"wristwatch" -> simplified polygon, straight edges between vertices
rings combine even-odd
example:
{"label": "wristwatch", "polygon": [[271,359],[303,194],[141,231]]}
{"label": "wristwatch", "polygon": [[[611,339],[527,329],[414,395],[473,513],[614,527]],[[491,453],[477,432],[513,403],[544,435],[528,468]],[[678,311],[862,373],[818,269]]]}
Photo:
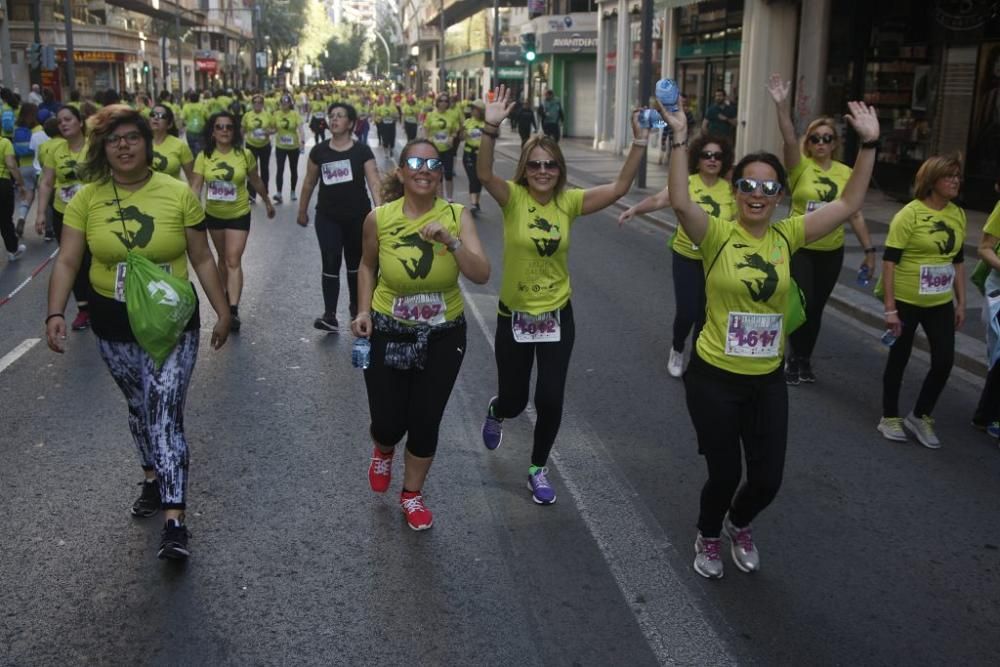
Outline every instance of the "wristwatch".
{"label": "wristwatch", "polygon": [[453,253],[457,251],[461,247],[462,243],[460,239],[456,238],[450,243],[446,245],[449,252]]}

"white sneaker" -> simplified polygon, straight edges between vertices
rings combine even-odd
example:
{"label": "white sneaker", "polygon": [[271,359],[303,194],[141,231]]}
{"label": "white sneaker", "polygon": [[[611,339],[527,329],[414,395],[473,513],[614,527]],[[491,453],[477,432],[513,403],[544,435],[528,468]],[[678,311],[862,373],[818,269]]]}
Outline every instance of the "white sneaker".
{"label": "white sneaker", "polygon": [[696,556],[693,565],[696,572],[705,578],[718,579],[723,577],[724,569],[720,554],[721,548],[721,538],[704,538],[699,531],[694,546]]}
{"label": "white sneaker", "polygon": [[896,417],[881,417],[876,429],[882,434],[885,439],[901,442],[907,441],[908,439],[902,425],[902,418]]}
{"label": "white sneaker", "polygon": [[19,260],[23,256],[26,251],[26,245],[20,243],[16,251],[12,253],[8,253],[8,260],[12,262]]}
{"label": "white sneaker", "polygon": [[684,359],[683,352],[679,352],[672,348],[671,346],[668,363],[668,371],[671,377],[678,378],[682,376],[684,368]]}
{"label": "white sneaker", "polygon": [[928,415],[919,418],[912,412],[903,419],[903,425],[912,432],[919,442],[924,446],[931,449],[939,449],[941,444],[933,429],[934,420]]}

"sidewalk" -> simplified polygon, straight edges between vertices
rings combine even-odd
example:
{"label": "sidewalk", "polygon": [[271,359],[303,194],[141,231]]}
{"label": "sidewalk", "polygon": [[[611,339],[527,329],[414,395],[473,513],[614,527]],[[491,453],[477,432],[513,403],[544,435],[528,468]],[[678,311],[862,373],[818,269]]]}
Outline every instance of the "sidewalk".
{"label": "sidewalk", "polygon": [[[871,288],[859,288],[856,283],[856,272],[863,259],[862,249],[851,231],[847,230],[845,237],[845,260],[839,281],[829,301],[829,305],[873,328],[873,338],[884,328],[883,306],[871,293]],[[590,139],[564,138],[559,142],[568,166],[568,180],[571,185],[584,188],[613,181],[619,173],[624,157],[593,149]],[[966,322],[956,336],[956,365],[984,377],[987,371],[985,356],[985,328],[980,318],[984,300],[974,286],[968,283]],[[878,190],[869,189],[863,210],[873,244],[883,249],[890,220],[905,203],[894,200]],[[647,166],[646,189],[634,188],[614,206],[620,212],[665,187],[668,166],[656,164],[660,154],[658,141],[651,137]],[[977,246],[988,215],[984,212],[967,210],[967,235],[964,249],[968,275],[978,259]],[[520,141],[516,133],[503,133],[495,151],[507,158],[516,161],[520,154]],[[677,222],[671,210],[667,209],[642,216],[646,220],[669,231],[676,228]],[[779,218],[788,214],[789,198],[785,196],[776,214]],[[928,351],[926,341],[921,333],[917,336],[916,347]]]}

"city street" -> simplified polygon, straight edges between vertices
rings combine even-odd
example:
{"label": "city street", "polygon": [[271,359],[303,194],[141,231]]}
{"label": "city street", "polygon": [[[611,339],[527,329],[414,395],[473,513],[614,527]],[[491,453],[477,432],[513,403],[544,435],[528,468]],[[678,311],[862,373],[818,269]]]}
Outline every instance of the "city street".
{"label": "city street", "polygon": [[[942,450],[886,441],[877,433],[885,352],[876,329],[830,307],[814,358],[817,384],[790,387],[789,447],[783,489],[753,526],[763,569],[744,575],[725,552],[726,577],[716,582],[701,578],[691,568],[699,494],[706,475],[688,415],[682,382],[668,376],[666,364],[674,306],[666,229],[643,219],[618,228],[616,206],[575,222],[570,260],[577,330],[563,422],[550,467],[559,502],[535,506],[525,485],[531,442],[532,415],[506,421],[503,445],[492,453],[483,447],[479,429],[497,380],[492,345],[503,262],[500,209],[485,192],[478,230],[492,262],[491,280],[483,286],[464,283],[469,348],[442,425],[438,455],[424,491],[435,527],[421,534],[408,529],[398,505],[403,457],[396,457],[390,491],[378,496],[368,488],[368,406],[361,372],[350,366],[351,336],[321,334],[311,324],[321,313],[320,260],[314,229],[298,227],[287,193],[272,222],[257,205],[246,255],[241,330],[218,352],[207,345],[214,316],[203,297],[201,350],[185,413],[192,460],[188,512],[192,557],[184,566],[155,559],[163,516],[139,521],[128,514],[142,477],[128,428],[125,402],[99,357],[92,332],[70,332],[65,356],[50,353],[41,337],[50,264],[0,308],[0,506],[0,665],[776,665],[995,665],[1000,628],[1000,537],[995,533],[1000,457],[996,442],[969,426],[983,377],[956,367],[934,414]],[[28,231],[28,255],[0,269],[0,299],[14,291],[56,249]],[[928,365],[926,353],[915,351],[905,379],[901,405],[908,412]],[[509,141],[499,151],[498,172],[513,174]],[[465,176],[456,168],[456,202],[467,201]],[[586,175],[587,164],[573,162],[569,180]],[[339,320],[349,321],[345,280]]]}

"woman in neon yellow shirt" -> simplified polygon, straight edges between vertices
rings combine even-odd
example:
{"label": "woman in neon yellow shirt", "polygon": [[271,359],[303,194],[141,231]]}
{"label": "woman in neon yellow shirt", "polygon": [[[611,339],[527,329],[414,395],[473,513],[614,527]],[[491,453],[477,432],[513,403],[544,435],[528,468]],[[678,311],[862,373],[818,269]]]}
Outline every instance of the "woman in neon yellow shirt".
{"label": "woman in neon yellow shirt", "polygon": [[[962,164],[957,156],[934,156],[925,161],[918,170],[914,182],[914,199],[896,214],[890,224],[883,259],[883,274],[880,283],[885,310],[886,325],[896,338],[890,349],[883,377],[883,414],[877,428],[887,440],[905,441],[909,430],[925,448],[937,449],[941,446],[930,415],[949,377],[954,358],[955,332],[965,321],[966,281],[963,248],[966,235],[966,213],[952,202],[961,190]],[[898,404],[902,381],[918,325],[924,329],[930,349],[931,364],[913,409],[904,419],[900,417]]]}
{"label": "woman in neon yellow shirt", "polygon": [[163,172],[179,181],[182,169],[188,182],[192,180],[194,158],[188,144],[179,138],[179,132],[175,122],[175,117],[171,108],[165,104],[157,104],[151,111],[149,118],[149,123],[153,133],[153,157],[152,166],[155,171]]}
{"label": "woman in neon yellow shirt", "polygon": [[416,531],[432,527],[433,518],[423,501],[422,489],[437,450],[440,423],[467,346],[464,306],[458,282],[459,273],[477,284],[484,284],[490,276],[490,265],[480,243],[472,217],[459,205],[452,205],[437,196],[443,166],[436,148],[427,140],[415,140],[402,149],[398,168],[385,179],[382,190],[383,204],[366,215],[363,233],[363,255],[358,276],[359,312],[352,322],[352,332],[371,341],[370,364],[364,371],[371,416],[370,433],[375,443],[368,476],[372,491],[386,492],[391,480],[391,465],[396,445],[406,436],[405,468],[400,503],[409,526]]}
{"label": "woman in neon yellow shirt", "polygon": [[286,94],[281,97],[280,104],[280,109],[274,112],[273,119],[275,131],[276,187],[273,197],[275,203],[281,203],[284,178],[285,163],[287,162],[290,170],[290,197],[293,202],[297,199],[296,191],[298,183],[298,163],[305,141],[304,132],[302,128],[302,118],[294,108],[292,96]]}
{"label": "woman in neon yellow shirt", "polygon": [[187,279],[189,259],[217,315],[211,342],[216,350],[226,342],[229,329],[229,313],[206,236],[201,205],[185,184],[152,169],[152,132],[141,114],[122,104],[106,106],[91,119],[91,141],[81,169],[90,182],[67,206],[60,250],[50,280],[46,334],[49,348],[63,353],[66,325],[63,313],[76,274],[81,271],[84,252],[91,251],[95,258],[88,272],[93,288],[93,327],[101,355],[127,402],[129,422],[145,479],[142,492],[131,508],[135,517],[151,517],[162,509],[166,518],[157,557],[183,561],[189,555],[188,534],[184,524],[189,455],[184,431],[183,406],[198,352],[200,317],[197,307],[171,353],[159,367],[137,341],[126,310],[124,284],[126,255],[136,253],[160,264],[174,277]]}
{"label": "woman in neon yellow shirt", "polygon": [[[786,173],[778,158],[771,153],[755,153],[744,157],[732,170],[737,208],[735,223],[711,216],[688,195],[687,120],[684,111],[668,112],[657,102],[658,109],[674,132],[668,180],[673,208],[690,241],[700,246],[706,271],[707,318],[684,376],[687,406],[698,438],[698,451],[705,457],[709,475],[701,495],[693,569],[706,578],[722,578],[721,535],[724,530],[731,541],[733,559],[738,568],[749,573],[761,567],[749,523],[774,499],[782,481],[787,436],[788,398],[782,370],[786,310],[791,296],[790,258],[798,248],[825,236],[862,206],[874,163],[879,126],[875,110],[860,102],[850,102],[848,119],[864,143],[841,197],[819,209],[772,223],[771,219],[785,185]],[[747,461],[747,482],[739,488],[744,454]]]}
{"label": "woman in neon yellow shirt", "polygon": [[8,260],[12,262],[19,260],[26,250],[25,244],[19,243],[17,231],[13,219],[15,202],[14,181],[22,192],[25,192],[25,183],[21,175],[13,144],[4,137],[0,137],[0,231],[8,256]]}
{"label": "woman in neon yellow shirt", "polygon": [[635,140],[615,182],[586,189],[566,188],[566,163],[558,144],[546,136],[534,137],[525,144],[512,181],[504,180],[493,172],[494,145],[499,133],[499,126],[515,106],[508,89],[501,85],[486,108],[477,165],[479,180],[503,210],[504,243],[503,254],[504,265],[494,344],[498,375],[498,393],[489,403],[482,433],[485,447],[495,450],[502,441],[502,420],[518,416],[528,404],[532,366],[537,362],[537,383],[534,397],[537,415],[527,483],[535,503],[545,505],[555,502],[557,496],[547,477],[547,461],[559,430],[567,375],[575,334],[568,263],[568,255],[572,226],[580,216],[590,215],[614,203],[628,192],[643,157],[650,130],[638,127],[637,112],[631,117]]}
{"label": "woman in neon yellow shirt", "polygon": [[[673,338],[668,361],[668,372],[673,377],[681,377],[684,365],[683,351],[686,338],[693,328],[695,340],[704,325],[705,309],[705,274],[700,251],[691,241],[682,227],[678,226],[669,241],[672,251],[672,273],[676,308],[673,324]],[[736,212],[731,183],[725,178],[733,164],[733,151],[727,139],[701,135],[689,146],[689,196],[710,215],[726,220],[732,220]],[[620,225],[636,215],[670,207],[669,187],[665,187],[662,191],[645,199],[618,216]]]}
{"label": "woman in neon yellow shirt", "polygon": [[[817,118],[810,123],[801,139],[797,138],[791,115],[789,96],[790,83],[782,81],[780,75],[771,75],[768,88],[777,109],[779,126],[784,144],[783,155],[791,189],[793,215],[801,215],[824,206],[835,200],[844,189],[852,168],[834,159],[840,144],[834,119],[827,117]],[[844,232],[842,224],[825,236],[812,242],[795,253],[792,262],[792,275],[805,296],[806,322],[789,336],[785,368],[786,382],[790,385],[816,382],[810,360],[819,334],[824,308],[839,278],[844,256]],[[847,219],[864,251],[862,266],[866,268],[869,278],[875,275],[875,253],[863,215],[859,210]]]}

